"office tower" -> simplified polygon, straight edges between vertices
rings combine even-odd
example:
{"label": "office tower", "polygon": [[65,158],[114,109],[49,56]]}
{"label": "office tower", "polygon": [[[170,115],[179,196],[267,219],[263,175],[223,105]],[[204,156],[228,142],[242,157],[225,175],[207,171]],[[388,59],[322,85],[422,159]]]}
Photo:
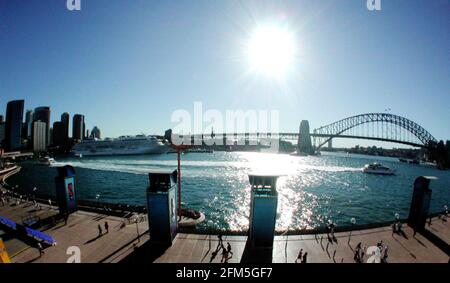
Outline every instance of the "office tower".
{"label": "office tower", "polygon": [[44,107],[39,107],[35,109],[33,119],[33,121],[40,121],[46,123],[46,143],[47,147],[49,145],[51,141],[50,136],[50,107],[42,106]]}
{"label": "office tower", "polygon": [[33,151],[36,152],[42,152],[46,150],[47,134],[47,124],[44,122],[40,121],[37,121],[33,122],[32,138],[33,142]]}
{"label": "office tower", "polygon": [[80,114],[77,114],[73,116],[73,128],[72,133],[73,139],[79,141],[83,139],[84,135],[84,116]]}
{"label": "office tower", "polygon": [[66,144],[67,139],[65,133],[66,135],[66,131],[65,126],[63,122],[55,122],[53,125],[53,146],[64,147]]}
{"label": "office tower", "polygon": [[61,122],[63,123],[65,132],[64,136],[66,141],[69,139],[69,121],[70,117],[68,113],[66,112],[61,115]]}
{"label": "office tower", "polygon": [[21,148],[21,142],[22,135],[21,137],[23,118],[24,100],[17,100],[8,102],[7,107],[6,115],[5,132],[5,151],[19,151]]}
{"label": "office tower", "polygon": [[96,126],[92,129],[91,134],[91,136],[92,138],[101,139],[101,133],[100,129]]}
{"label": "office tower", "polygon": [[0,148],[3,148],[3,144],[5,137],[5,124],[4,122],[0,122]]}
{"label": "office tower", "polygon": [[24,124],[25,130],[25,135],[24,137],[28,138],[26,139],[31,139],[32,132],[33,114],[34,114],[33,110],[27,110],[25,116],[25,126]]}

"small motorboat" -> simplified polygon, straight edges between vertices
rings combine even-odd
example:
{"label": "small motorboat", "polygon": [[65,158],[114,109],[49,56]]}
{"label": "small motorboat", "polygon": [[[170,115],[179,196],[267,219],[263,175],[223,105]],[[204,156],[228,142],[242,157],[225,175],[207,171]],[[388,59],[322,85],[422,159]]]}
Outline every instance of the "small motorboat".
{"label": "small motorboat", "polygon": [[50,166],[56,162],[55,159],[47,156],[45,157],[44,158],[40,160],[40,164]]}
{"label": "small motorboat", "polygon": [[365,173],[371,174],[386,175],[395,175],[395,171],[386,166],[383,165],[379,163],[372,163],[374,164],[369,164],[365,165],[363,169],[361,170]]}

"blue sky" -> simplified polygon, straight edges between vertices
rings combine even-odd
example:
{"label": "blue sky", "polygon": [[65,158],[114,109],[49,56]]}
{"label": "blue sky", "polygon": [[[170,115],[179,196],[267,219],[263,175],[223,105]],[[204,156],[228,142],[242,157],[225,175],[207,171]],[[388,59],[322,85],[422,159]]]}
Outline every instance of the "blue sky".
{"label": "blue sky", "polygon": [[[66,0],[38,1],[0,1],[0,113],[5,114],[7,100],[24,99],[26,109],[48,104],[52,110],[52,121],[58,120],[62,112],[85,114],[88,128],[98,125],[105,136],[144,133],[162,134],[164,130],[176,126],[170,120],[173,111],[179,109],[193,110],[193,101],[202,101],[204,109],[233,110],[280,110],[280,131],[297,131],[301,119],[309,119],[312,129],[352,115],[368,112],[383,112],[388,108],[394,113],[411,119],[426,128],[438,139],[450,139],[450,2],[446,0],[420,1],[382,0],[382,10],[375,12],[366,10],[366,0],[297,1],[216,1],[82,0],[82,11],[67,11]],[[288,27],[294,33],[298,55],[289,74],[281,81],[248,72],[249,68],[243,45],[257,26],[266,23],[274,23]]]}

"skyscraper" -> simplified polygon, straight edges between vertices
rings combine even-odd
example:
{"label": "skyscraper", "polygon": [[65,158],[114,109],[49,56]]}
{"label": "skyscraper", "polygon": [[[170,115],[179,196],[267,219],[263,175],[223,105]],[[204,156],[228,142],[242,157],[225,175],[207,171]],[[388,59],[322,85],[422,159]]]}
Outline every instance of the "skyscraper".
{"label": "skyscraper", "polygon": [[50,136],[50,107],[44,106],[43,107],[39,107],[35,109],[33,119],[33,121],[40,121],[46,123],[46,143],[47,147],[49,145],[51,141]]}
{"label": "skyscraper", "polygon": [[31,139],[32,132],[33,114],[34,114],[33,110],[27,110],[25,116],[25,130],[26,136],[25,136],[27,139]]}
{"label": "skyscraper", "polygon": [[66,143],[67,140],[65,135],[66,133],[65,126],[63,122],[58,122],[60,121],[53,123],[53,143],[52,141],[53,146],[63,147],[67,144]]}
{"label": "skyscraper", "polygon": [[46,123],[41,121],[36,121],[34,122],[33,123],[33,132],[32,136],[33,144],[33,151],[36,152],[41,152],[46,150],[46,144],[47,136]]}
{"label": "skyscraper", "polygon": [[91,136],[92,138],[101,139],[101,133],[100,129],[96,126],[92,129],[91,134]]}
{"label": "skyscraper", "polygon": [[61,122],[63,123],[65,130],[65,136],[67,140],[69,137],[69,123],[70,123],[69,121],[70,117],[69,113],[65,112],[61,115]]}
{"label": "skyscraper", "polygon": [[4,118],[3,115],[0,115],[0,123],[3,123],[4,122]]}
{"label": "skyscraper", "polygon": [[79,141],[83,139],[84,137],[84,116],[80,114],[77,114],[73,116],[73,126],[72,135],[74,140],[78,140]]}
{"label": "skyscraper", "polygon": [[21,136],[23,120],[24,100],[17,100],[8,102],[7,107],[6,115],[5,134],[5,151],[17,151],[21,149],[21,140],[22,136]]}

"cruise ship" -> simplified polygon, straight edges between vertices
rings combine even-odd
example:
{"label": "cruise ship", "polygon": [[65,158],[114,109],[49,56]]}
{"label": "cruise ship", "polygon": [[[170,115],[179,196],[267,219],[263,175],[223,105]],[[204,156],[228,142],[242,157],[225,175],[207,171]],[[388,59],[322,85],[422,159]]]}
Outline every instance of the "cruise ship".
{"label": "cruise ship", "polygon": [[104,139],[87,139],[75,145],[72,149],[72,154],[76,156],[102,156],[125,155],[161,154],[166,153],[170,150],[170,147],[155,137],[153,136],[137,135],[139,136],[123,136],[113,139],[108,138]]}

